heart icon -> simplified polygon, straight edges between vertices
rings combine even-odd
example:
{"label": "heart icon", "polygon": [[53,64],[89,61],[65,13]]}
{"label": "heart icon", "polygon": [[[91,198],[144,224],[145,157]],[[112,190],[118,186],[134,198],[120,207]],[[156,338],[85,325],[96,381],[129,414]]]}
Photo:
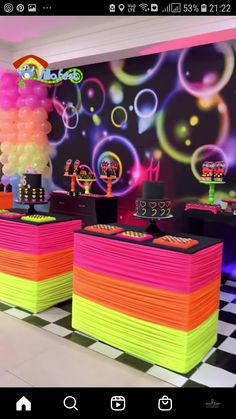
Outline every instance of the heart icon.
{"label": "heart icon", "polygon": [[156,208],[157,204],[157,202],[150,202],[149,205],[150,208],[152,209]]}
{"label": "heart icon", "polygon": [[143,208],[146,206],[146,201],[140,201],[140,207]]}
{"label": "heart icon", "polygon": [[171,201],[166,201],[166,207],[169,208],[170,208],[171,204]]}
{"label": "heart icon", "polygon": [[161,209],[165,208],[166,203],[164,202],[166,201],[159,201],[158,204],[159,208]]}

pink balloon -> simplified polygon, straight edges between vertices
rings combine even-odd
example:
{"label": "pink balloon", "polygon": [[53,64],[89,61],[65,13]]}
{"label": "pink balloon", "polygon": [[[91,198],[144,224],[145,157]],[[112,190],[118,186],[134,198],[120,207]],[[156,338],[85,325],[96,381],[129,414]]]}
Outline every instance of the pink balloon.
{"label": "pink balloon", "polygon": [[28,95],[30,96],[26,96],[25,100],[26,106],[32,109],[34,109],[40,106],[40,102],[39,98],[35,95]]}
{"label": "pink balloon", "polygon": [[52,126],[50,122],[46,121],[44,123],[43,121],[40,125],[40,130],[44,132],[45,134],[49,134],[51,132],[52,128]]}
{"label": "pink balloon", "polygon": [[17,108],[21,108],[26,106],[25,99],[25,98],[21,96],[17,99],[16,104]]}
{"label": "pink balloon", "polygon": [[19,95],[25,97],[33,94],[33,88],[29,85],[25,84],[25,87],[19,87],[18,90]]}
{"label": "pink balloon", "polygon": [[26,107],[22,107],[20,110],[19,108],[18,115],[21,120],[25,120],[32,119],[32,110],[30,108]]}
{"label": "pink balloon", "polygon": [[9,86],[8,88],[4,90],[4,92],[5,96],[6,96],[15,100],[17,100],[18,96],[19,96],[17,87],[15,86]]}
{"label": "pink balloon", "polygon": [[12,100],[12,99],[5,97],[1,97],[0,100],[0,108],[4,109],[2,110],[7,110],[11,109],[15,107],[15,101]]}
{"label": "pink balloon", "polygon": [[45,122],[43,121],[47,120],[48,115],[44,108],[38,108],[33,111],[33,119],[36,121],[41,122]]}
{"label": "pink balloon", "polygon": [[47,88],[41,84],[37,85],[36,85],[33,90],[34,94],[38,97],[42,99],[45,98],[47,98],[48,92]]}
{"label": "pink balloon", "polygon": [[41,105],[47,112],[51,112],[52,110],[52,100],[48,98],[45,98],[41,100]]}
{"label": "pink balloon", "polygon": [[3,87],[8,87],[16,85],[18,78],[17,74],[13,73],[7,73],[3,74],[0,80],[0,85]]}

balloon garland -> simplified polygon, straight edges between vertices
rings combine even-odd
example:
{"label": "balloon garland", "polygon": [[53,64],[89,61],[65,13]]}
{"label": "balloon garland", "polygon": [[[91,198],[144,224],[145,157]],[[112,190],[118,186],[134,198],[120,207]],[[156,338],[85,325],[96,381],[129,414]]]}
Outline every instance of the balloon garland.
{"label": "balloon garland", "polygon": [[52,109],[52,102],[48,95],[48,88],[39,82],[30,80],[24,82],[24,87],[20,87],[20,79],[18,75],[10,72],[2,72],[0,75],[0,146],[1,152],[0,159],[3,174],[8,177],[21,175],[26,171],[29,166],[35,168],[38,173],[44,174],[48,173],[47,167],[50,156],[50,146],[48,142],[48,135],[53,127],[48,120],[48,114]]}

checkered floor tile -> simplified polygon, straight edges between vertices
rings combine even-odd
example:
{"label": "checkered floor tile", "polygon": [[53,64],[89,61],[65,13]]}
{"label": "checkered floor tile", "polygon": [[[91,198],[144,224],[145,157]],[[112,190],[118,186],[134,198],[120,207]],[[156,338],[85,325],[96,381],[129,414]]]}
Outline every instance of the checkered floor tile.
{"label": "checkered floor tile", "polygon": [[100,353],[117,361],[132,367],[178,387],[236,387],[236,281],[228,280],[223,283],[221,288],[218,339],[214,347],[200,364],[187,374],[179,374],[156,365],[151,364],[94,339],[84,334],[74,330],[71,326],[71,318],[72,306],[71,301],[67,301],[36,315],[33,315],[25,310],[7,305],[6,303],[0,302],[0,310],[23,321],[46,330],[66,339]]}

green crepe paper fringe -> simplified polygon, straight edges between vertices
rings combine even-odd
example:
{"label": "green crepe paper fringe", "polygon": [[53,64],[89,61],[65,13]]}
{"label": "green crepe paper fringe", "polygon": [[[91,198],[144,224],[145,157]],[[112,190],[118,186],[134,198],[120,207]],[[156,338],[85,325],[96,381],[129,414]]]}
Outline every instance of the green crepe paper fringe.
{"label": "green crepe paper fringe", "polygon": [[115,311],[104,307],[93,302],[73,294],[72,325],[75,329],[113,346],[125,352],[143,359],[147,361],[181,373],[187,373],[203,360],[205,356],[213,346],[217,339],[218,311],[216,312],[197,328],[189,332],[181,331],[163,326],[159,326]]}
{"label": "green crepe paper fringe", "polygon": [[2,301],[21,308],[33,313],[37,313],[55,305],[63,301],[70,299],[72,295],[72,272],[45,280],[41,281],[32,281],[9,275],[0,272],[0,300]]}

